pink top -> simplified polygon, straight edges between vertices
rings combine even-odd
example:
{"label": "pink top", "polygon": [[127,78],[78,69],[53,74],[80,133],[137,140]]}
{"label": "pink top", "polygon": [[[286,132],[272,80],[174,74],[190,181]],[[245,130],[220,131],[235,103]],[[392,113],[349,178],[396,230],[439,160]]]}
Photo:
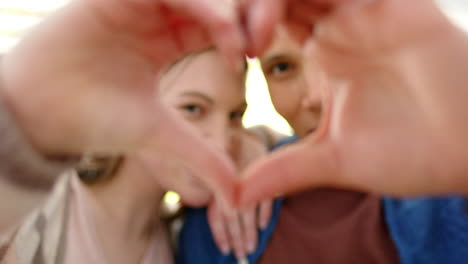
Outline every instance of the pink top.
{"label": "pink top", "polygon": [[[69,221],[67,233],[68,234],[66,246],[65,263],[70,264],[77,264],[88,263],[105,264],[109,263],[101,249],[95,228],[96,228],[89,206],[89,199],[82,185],[75,176],[72,182],[72,192],[70,204]],[[153,235],[153,239],[140,264],[159,264],[157,263],[169,264],[173,263],[166,228],[156,228]]]}

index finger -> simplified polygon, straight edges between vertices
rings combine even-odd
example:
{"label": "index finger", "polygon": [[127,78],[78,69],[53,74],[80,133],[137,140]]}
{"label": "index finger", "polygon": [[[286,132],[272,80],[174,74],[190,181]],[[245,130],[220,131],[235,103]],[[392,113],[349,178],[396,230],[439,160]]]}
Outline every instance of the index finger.
{"label": "index finger", "polygon": [[219,0],[215,1],[209,0],[163,0],[164,3],[174,9],[190,16],[206,29],[211,39],[216,45],[218,49],[224,56],[227,61],[235,70],[240,71],[244,68],[244,56],[246,48],[246,42],[241,24],[240,17],[238,10],[238,2],[234,0]]}
{"label": "index finger", "polygon": [[249,47],[247,54],[252,57],[259,56],[267,49],[273,38],[275,28],[277,24],[279,24],[282,19],[285,12],[285,0],[246,0],[243,6],[245,14],[245,24]]}

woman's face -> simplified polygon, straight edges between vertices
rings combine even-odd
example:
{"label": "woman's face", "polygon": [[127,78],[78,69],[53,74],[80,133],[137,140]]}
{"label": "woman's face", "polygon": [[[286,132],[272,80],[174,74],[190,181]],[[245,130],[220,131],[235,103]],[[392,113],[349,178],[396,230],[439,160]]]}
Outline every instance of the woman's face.
{"label": "woman's face", "polygon": [[296,135],[302,138],[313,132],[317,128],[321,110],[320,96],[317,90],[310,87],[306,81],[305,74],[313,74],[302,53],[302,48],[289,36],[284,28],[279,28],[275,40],[270,48],[261,59],[261,65],[267,81],[271,98],[274,106],[278,113],[286,119],[293,129]]}
{"label": "woman's face", "polygon": [[[160,79],[161,99],[180,116],[192,124],[201,136],[221,151],[229,154],[232,148],[233,136],[242,130],[242,118],[246,109],[245,92],[245,73],[234,73],[225,66],[219,54],[213,50],[203,52],[186,57],[169,69]],[[170,175],[164,175],[161,184],[164,188],[172,190],[180,194],[184,203],[193,206],[199,206],[206,205],[212,193],[196,178],[189,173],[179,168],[179,173],[174,173]]]}

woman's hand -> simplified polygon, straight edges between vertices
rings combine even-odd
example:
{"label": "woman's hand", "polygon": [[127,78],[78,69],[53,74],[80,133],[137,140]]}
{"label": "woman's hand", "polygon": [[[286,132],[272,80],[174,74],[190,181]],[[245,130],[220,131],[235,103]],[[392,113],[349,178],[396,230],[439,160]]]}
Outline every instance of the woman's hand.
{"label": "woman's hand", "polygon": [[186,0],[139,1],[135,0],[77,0],[48,18],[36,28],[13,50],[2,60],[2,78],[4,85],[2,92],[29,139],[37,148],[46,153],[55,154],[89,151],[111,152],[133,150],[155,139],[167,125],[161,122],[165,117],[157,98],[156,76],[161,68],[185,53],[216,44],[231,61],[242,58],[244,42],[235,7],[231,0],[217,1],[215,5],[209,0],[190,1]]}
{"label": "woman's hand", "polygon": [[324,96],[324,119],[317,133],[299,144],[273,154],[272,158],[264,160],[250,168],[240,190],[240,204],[247,205],[280,194],[318,186],[334,186],[397,195],[449,193],[457,192],[468,193],[466,160],[468,156],[466,135],[468,131],[466,112],[468,73],[468,36],[451,24],[432,1],[376,0],[372,1],[349,1],[345,4],[336,6],[331,14],[320,19],[313,38],[307,48],[309,56],[322,70],[308,74],[311,89],[321,89]]}
{"label": "woman's hand", "polygon": [[212,1],[208,0],[77,0],[48,18],[23,39],[19,45],[2,59],[0,76],[2,83],[0,92],[24,133],[36,149],[47,155],[71,155],[86,152],[105,154],[117,154],[133,152],[142,148],[154,149],[187,162],[186,166],[204,175],[216,179],[209,184],[225,186],[224,192],[229,195],[232,184],[225,181],[232,177],[232,167],[226,159],[219,156],[190,130],[186,124],[176,119],[159,103],[155,77],[163,67],[185,53],[216,44],[230,63],[242,67],[245,44],[235,0]]}

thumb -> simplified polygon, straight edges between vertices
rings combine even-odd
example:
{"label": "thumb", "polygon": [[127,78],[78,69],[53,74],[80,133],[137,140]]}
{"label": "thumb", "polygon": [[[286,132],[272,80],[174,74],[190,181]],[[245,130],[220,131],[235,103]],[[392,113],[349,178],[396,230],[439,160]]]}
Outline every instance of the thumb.
{"label": "thumb", "polygon": [[255,164],[247,170],[239,187],[238,205],[242,208],[249,206],[263,200],[293,192],[301,191],[308,188],[339,183],[340,170],[339,165],[339,161],[333,146],[329,141],[323,141],[317,144],[313,144],[310,140],[300,144],[290,146]]}

